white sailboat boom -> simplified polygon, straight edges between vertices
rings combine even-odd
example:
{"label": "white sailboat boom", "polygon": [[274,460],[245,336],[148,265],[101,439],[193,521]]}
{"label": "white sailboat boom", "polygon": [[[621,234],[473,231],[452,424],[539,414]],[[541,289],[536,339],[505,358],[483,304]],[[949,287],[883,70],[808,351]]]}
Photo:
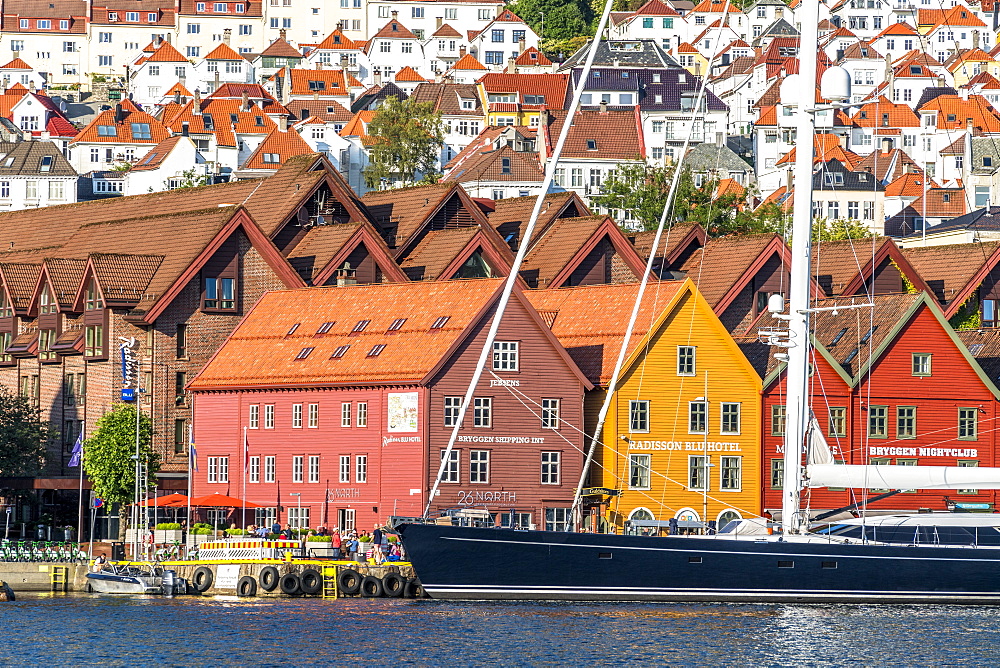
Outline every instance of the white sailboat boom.
{"label": "white sailboat boom", "polygon": [[974,489],[981,490],[1000,489],[1000,468],[992,467],[918,466],[883,465],[849,465],[818,464],[807,466],[807,486],[811,488],[822,487],[860,488],[897,490]]}

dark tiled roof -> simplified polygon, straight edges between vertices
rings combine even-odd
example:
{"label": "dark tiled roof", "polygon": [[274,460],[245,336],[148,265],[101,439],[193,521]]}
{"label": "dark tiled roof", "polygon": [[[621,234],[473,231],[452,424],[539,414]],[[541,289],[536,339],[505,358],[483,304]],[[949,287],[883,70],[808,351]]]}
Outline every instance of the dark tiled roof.
{"label": "dark tiled roof", "polygon": [[[653,39],[630,39],[628,40],[602,40],[598,46],[593,65],[599,67],[615,67],[620,66],[681,68],[680,64],[675,60]],[[584,65],[592,40],[588,40],[586,44],[568,58],[559,69],[563,70]],[[634,49],[618,48],[622,44],[637,44],[638,48]]]}
{"label": "dark tiled roof", "polygon": [[956,332],[958,336],[992,382],[1000,384],[1000,329],[994,328],[986,328],[977,330],[965,330]]}
{"label": "dark tiled roof", "polygon": [[[480,118],[483,116],[482,104],[477,92],[477,86],[473,84],[436,83],[427,82],[418,84],[410,97],[418,102],[433,102],[433,110],[444,115],[462,115]],[[474,107],[470,109],[462,109],[461,99],[474,100]]]}
{"label": "dark tiled roof", "polygon": [[[77,172],[62,154],[58,147],[55,143],[47,141],[28,141],[24,142],[0,142],[0,176],[9,176],[13,175],[24,176],[76,176]],[[49,157],[48,169],[42,170],[42,157]]]}
{"label": "dark tiled roof", "polygon": [[954,244],[907,248],[902,250],[906,258],[933,290],[937,299],[942,302],[951,302],[960,290],[964,288],[987,260],[991,258],[1000,246],[1000,242],[984,242],[982,243]]}
{"label": "dark tiled roof", "polygon": [[695,284],[713,309],[739,280],[764,250],[779,235],[771,234],[759,234],[718,237],[709,240],[704,247],[694,252],[691,256],[680,268]]}

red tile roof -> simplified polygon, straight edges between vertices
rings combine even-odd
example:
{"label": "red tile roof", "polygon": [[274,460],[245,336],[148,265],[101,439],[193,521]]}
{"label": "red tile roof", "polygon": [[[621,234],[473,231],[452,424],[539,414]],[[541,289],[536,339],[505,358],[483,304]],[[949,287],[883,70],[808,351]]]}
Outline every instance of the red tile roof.
{"label": "red tile roof", "polygon": [[348,97],[350,94],[343,69],[314,69],[292,68],[288,70],[281,68],[268,80],[275,81],[287,78],[287,72],[290,71],[292,84],[290,93],[294,96],[310,97],[317,93],[321,96],[341,96]]}
{"label": "red tile roof", "polygon": [[[262,135],[269,134],[276,126],[275,122],[269,117],[268,113],[288,112],[280,105],[274,105],[275,112],[269,112],[269,108],[263,110],[255,106],[250,109],[243,109],[241,100],[225,99],[214,99],[210,97],[201,101],[201,114],[195,114],[193,99],[186,104],[164,124],[175,133],[182,133],[186,122],[190,134],[214,134],[219,146],[238,146],[237,134],[251,134]],[[206,114],[212,118],[212,129],[206,129]],[[236,116],[236,123],[231,119]]]}
{"label": "red tile roof", "polygon": [[481,70],[486,71],[487,69],[484,65],[473,56],[467,53],[463,56],[452,66],[451,70]]}
{"label": "red tile roof", "polygon": [[519,99],[523,101],[524,95],[542,95],[545,99],[545,105],[551,109],[562,108],[566,96],[569,79],[569,73],[543,73],[539,74],[517,73],[490,73],[483,76],[477,81],[486,93],[519,93]]}
{"label": "red tile roof", "polygon": [[294,47],[282,36],[275,40],[266,48],[261,52],[260,56],[274,57],[297,58],[302,58],[303,54]]}
{"label": "red tile roof", "polygon": [[515,65],[521,67],[535,66],[548,67],[552,65],[552,61],[535,47],[528,47],[523,53],[519,55],[515,61]]}
{"label": "red tile roof", "polygon": [[[302,155],[311,154],[312,150],[305,140],[294,130],[282,131],[276,127],[244,162],[242,169],[260,169],[269,170],[276,169],[292,157]],[[277,155],[278,161],[269,161],[264,158]]]}
{"label": "red tile roof", "polygon": [[[477,279],[456,281],[375,284],[267,292],[189,386],[194,389],[265,386],[325,386],[361,383],[423,383],[495,298],[503,283],[503,279]],[[321,324],[334,321],[327,334],[315,335]],[[403,325],[388,335],[391,323],[403,318]],[[376,344],[385,346],[377,356],[367,356]],[[449,318],[442,328],[430,328],[441,317]],[[351,334],[359,322],[369,321],[363,331]],[[331,358],[335,351],[348,347],[340,358]],[[313,349],[303,359],[297,359],[305,348]],[[295,334],[286,334],[297,324]]]}
{"label": "red tile roof", "polygon": [[[73,143],[90,142],[120,144],[136,143],[154,145],[166,139],[170,134],[166,127],[150,114],[140,110],[130,101],[126,99],[121,102],[124,118],[120,123],[115,123],[116,108],[109,109],[102,112],[76,136]],[[132,128],[133,123],[149,124],[150,138],[138,138],[133,135]],[[99,134],[102,126],[115,128],[115,135],[111,136]]]}
{"label": "red tile roof", "polygon": [[316,48],[326,50],[354,50],[363,48],[365,43],[364,41],[357,42],[350,39],[338,28],[323,40]]}
{"label": "red tile roof", "polygon": [[372,39],[384,39],[388,38],[411,39],[416,39],[416,36],[399,21],[394,19],[381,28]]}
{"label": "red tile roof", "polygon": [[461,33],[447,23],[445,23],[432,34],[432,37],[441,38],[447,37],[460,38],[462,37]]}
{"label": "red tile roof", "polygon": [[407,81],[411,82],[415,81],[420,82],[425,82],[428,80],[423,77],[410,66],[404,66],[394,77],[395,81]]}
{"label": "red tile roof", "polygon": [[32,70],[33,68],[20,58],[15,58],[5,65],[3,65],[0,69]]}
{"label": "red tile roof", "polygon": [[175,49],[170,42],[165,41],[145,60],[148,62],[188,62],[188,59]]}
{"label": "red tile roof", "polygon": [[[623,109],[619,108],[602,111],[598,109],[579,109],[569,130],[563,152],[563,158],[590,158],[606,160],[642,160],[645,156],[645,147],[642,136],[641,123],[637,107]],[[549,112],[551,123],[547,128],[539,128],[545,136],[546,149],[550,154],[561,129],[566,112],[560,110]]]}
{"label": "red tile roof", "polygon": [[136,172],[152,170],[158,168],[181,139],[188,141],[190,140],[179,135],[174,135],[163,140],[151,149],[137,161],[130,171]]}
{"label": "red tile roof", "polygon": [[206,55],[204,59],[207,60],[237,60],[242,61],[246,59],[226,43],[222,43]]}
{"label": "red tile roof", "polygon": [[891,102],[884,96],[879,96],[876,100],[862,105],[851,119],[852,124],[856,127],[874,127],[885,128],[920,127],[920,120],[916,113],[906,104],[895,104]]}

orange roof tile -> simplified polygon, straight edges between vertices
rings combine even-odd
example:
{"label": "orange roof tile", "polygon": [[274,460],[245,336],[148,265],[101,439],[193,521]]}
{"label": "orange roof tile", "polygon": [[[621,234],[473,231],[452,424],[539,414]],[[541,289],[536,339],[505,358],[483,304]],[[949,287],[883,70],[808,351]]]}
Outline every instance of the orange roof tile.
{"label": "orange roof tile", "polygon": [[[478,279],[454,281],[376,284],[276,291],[265,294],[190,385],[192,389],[272,385],[336,385],[362,382],[419,383],[426,378],[491,303],[502,286],[503,279]],[[321,324],[334,321],[326,334],[315,336]],[[402,326],[387,335],[390,326],[397,319],[404,319]],[[445,326],[431,329],[436,320],[447,316]],[[376,345],[385,345],[377,356],[367,356]],[[362,332],[352,332],[361,321],[368,321]],[[338,349],[344,350],[341,357],[331,358]],[[299,360],[305,348],[313,349]],[[293,334],[288,334],[294,325],[299,325]]]}
{"label": "orange roof tile", "polygon": [[473,56],[468,53],[463,56],[452,66],[451,70],[481,70],[486,71],[487,69],[484,65]]}
{"label": "orange roof tile", "polygon": [[5,65],[3,65],[0,69],[10,69],[25,70],[29,70],[34,69],[29,65],[25,61],[18,57],[14,59]]}
{"label": "orange roof tile", "polygon": [[400,22],[397,20],[391,20],[374,35],[373,39],[397,38],[402,39],[416,39],[416,36]]}
{"label": "orange roof tile", "polygon": [[356,42],[345,35],[339,27],[323,40],[316,48],[326,50],[351,50],[363,48],[365,41]]}
{"label": "orange roof tile", "polygon": [[363,145],[371,145],[377,141],[368,135],[366,131],[367,126],[374,117],[375,110],[363,110],[356,113],[352,119],[343,127],[339,134],[343,137],[358,137],[361,141]]}
{"label": "orange roof tile", "polygon": [[884,96],[879,96],[876,100],[862,105],[851,119],[852,124],[856,127],[876,127],[885,128],[920,127],[920,120],[916,113],[906,104],[895,104],[891,102]]}
{"label": "orange roof tile", "polygon": [[242,169],[257,169],[274,170],[286,162],[289,158],[300,155],[311,154],[312,150],[305,140],[296,132],[291,130],[285,131],[275,128],[244,162]]}
{"label": "orange roof tile", "polygon": [[173,96],[177,93],[185,97],[192,97],[193,95],[184,85],[179,82],[171,87],[166,93],[165,96],[168,97]]}
{"label": "orange roof tile", "polygon": [[170,42],[164,41],[146,60],[149,62],[188,62],[188,59],[175,49]]}
{"label": "orange roof tile", "polygon": [[137,161],[130,171],[146,171],[155,169],[159,167],[181,139],[190,140],[179,135],[173,135],[160,142]]}
{"label": "orange roof tile", "polygon": [[245,60],[244,57],[234,50],[227,43],[222,43],[206,55],[204,59],[207,60]]}
{"label": "orange roof tile", "polygon": [[649,15],[660,16],[679,16],[679,13],[661,0],[648,0],[632,14],[635,16]]}
{"label": "orange roof tile", "polygon": [[726,3],[721,0],[703,0],[690,10],[689,13],[722,13],[728,4],[728,13],[740,13],[741,11],[737,6],[731,3]]}
{"label": "orange roof tile", "polygon": [[[214,134],[219,146],[237,146],[237,138],[235,133],[264,135],[270,133],[277,125],[268,115],[270,107],[263,110],[256,106],[250,109],[243,109],[241,99],[214,99],[210,97],[201,101],[201,114],[194,113],[194,100],[189,101],[176,113],[164,122],[174,133],[182,133],[186,122],[190,134]],[[274,104],[275,112],[288,112],[283,106]],[[211,128],[205,128],[208,121],[206,115],[211,118]]]}
{"label": "orange roof tile", "polygon": [[535,66],[544,67],[548,67],[552,65],[552,61],[535,47],[528,47],[515,61],[515,65],[521,67]]}
{"label": "orange roof tile", "polygon": [[682,42],[677,48],[678,53],[699,53],[697,49],[688,42]]}
{"label": "orange roof tile", "polygon": [[445,37],[458,38],[462,37],[461,33],[447,23],[445,23],[432,34],[432,37],[443,38]]}
{"label": "orange roof tile", "polygon": [[939,187],[933,180],[927,180],[925,176],[921,173],[905,173],[885,186],[885,197],[921,197],[926,187],[931,188]]}
{"label": "orange roof tile", "polygon": [[961,26],[986,27],[985,23],[979,19],[973,11],[963,5],[957,5],[949,9],[918,9],[918,26],[950,27]]}
{"label": "orange roof tile", "polygon": [[885,36],[894,35],[900,35],[915,36],[919,34],[909,24],[902,22],[898,22],[889,25],[878,34],[875,39]]}
{"label": "orange roof tile", "polygon": [[291,96],[311,96],[317,93],[321,96],[341,96],[348,97],[350,93],[345,78],[345,71],[340,69],[325,69],[281,68],[268,80],[275,81],[287,78],[287,72],[291,72]]}
{"label": "orange roof tile", "polygon": [[917,111],[937,111],[937,129],[961,129],[967,126],[968,121],[972,121],[973,127],[988,133],[1000,133],[1000,115],[982,95],[969,95],[967,100],[963,100],[959,95],[940,95],[921,106]]}
{"label": "orange roof tile", "polygon": [[428,80],[423,77],[410,66],[404,66],[395,76],[395,81],[425,82]]}
{"label": "orange roof tile", "polygon": [[286,39],[280,37],[275,40],[266,48],[261,52],[260,56],[294,58],[302,58],[303,54],[292,46]]}
{"label": "orange roof tile", "polygon": [[[121,102],[124,118],[119,124],[115,122],[116,108],[103,111],[74,138],[73,144],[89,142],[123,144],[134,143],[155,145],[167,138],[171,134],[162,123],[148,113],[140,110],[130,101],[126,99]],[[149,137],[136,137],[133,133],[133,124],[141,124],[148,125]],[[107,130],[100,129],[109,127],[114,129],[114,134],[108,134]]]}

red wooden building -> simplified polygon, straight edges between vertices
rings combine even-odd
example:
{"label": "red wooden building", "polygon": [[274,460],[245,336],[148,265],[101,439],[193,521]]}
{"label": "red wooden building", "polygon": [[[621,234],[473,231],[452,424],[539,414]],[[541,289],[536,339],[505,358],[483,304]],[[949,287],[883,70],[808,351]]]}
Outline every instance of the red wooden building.
{"label": "red wooden building", "polygon": [[[266,506],[250,521],[368,528],[392,515],[421,515],[503,285],[499,278],[456,281],[360,285],[272,292],[263,297],[189,387],[194,395],[194,437],[198,452],[198,471],[194,475],[194,493],[243,494],[245,469],[247,500]],[[513,295],[496,339],[491,365],[485,370],[432,509],[485,508],[508,519],[513,508],[518,523],[561,528],[566,522],[581,468],[583,394],[592,387],[518,289]]]}
{"label": "red wooden building", "polygon": [[[839,463],[950,466],[998,466],[996,428],[999,391],[946,321],[931,297],[921,293],[874,295],[874,308],[817,313],[814,317],[814,353],[810,380],[813,412]],[[763,445],[763,508],[775,512],[781,505],[785,386],[784,365],[773,357],[778,350],[754,344],[750,330],[742,344],[764,377]],[[995,504],[997,492],[970,490],[907,491],[869,504],[869,511],[947,509],[954,503]],[[806,493],[805,500],[813,511],[834,509],[858,503],[889,490],[837,489],[819,488]],[[858,302],[858,298],[820,300],[819,307]],[[758,321],[753,328],[779,324]]]}

